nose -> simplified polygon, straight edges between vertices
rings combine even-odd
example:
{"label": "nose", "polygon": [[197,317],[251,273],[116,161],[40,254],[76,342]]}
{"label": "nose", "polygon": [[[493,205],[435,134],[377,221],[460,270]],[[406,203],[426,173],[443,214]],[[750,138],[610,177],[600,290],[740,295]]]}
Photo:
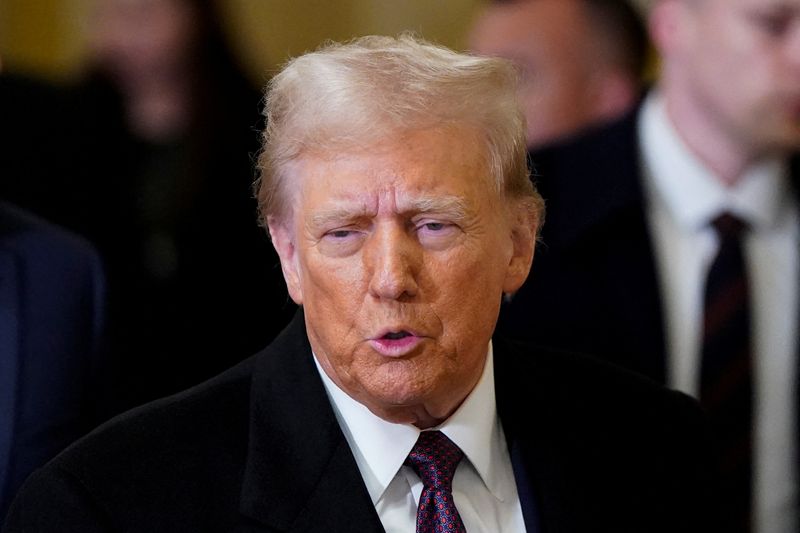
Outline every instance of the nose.
{"label": "nose", "polygon": [[372,296],[385,300],[398,300],[411,298],[417,295],[418,289],[417,279],[419,250],[412,237],[404,228],[393,225],[389,227],[379,228],[370,236],[366,245],[365,261],[369,262],[370,282],[369,289]]}

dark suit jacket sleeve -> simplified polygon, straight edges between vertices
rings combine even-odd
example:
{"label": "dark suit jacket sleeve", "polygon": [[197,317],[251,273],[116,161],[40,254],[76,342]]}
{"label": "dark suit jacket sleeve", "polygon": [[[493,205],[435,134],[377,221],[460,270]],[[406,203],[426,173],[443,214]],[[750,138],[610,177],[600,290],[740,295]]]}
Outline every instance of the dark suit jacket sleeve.
{"label": "dark suit jacket sleeve", "polygon": [[7,517],[3,533],[17,532],[33,533],[40,532],[89,533],[114,531],[108,520],[79,481],[69,474],[58,469],[51,469],[46,471],[37,471],[25,482],[25,488],[14,502]]}
{"label": "dark suit jacket sleeve", "polygon": [[111,390],[107,380],[107,354],[103,351],[104,311],[104,279],[99,257],[86,241],[6,204],[0,202],[0,281],[3,291],[0,301],[3,307],[1,335],[13,335],[14,339],[0,338],[0,355],[4,362],[0,382],[0,408],[6,421],[0,431],[0,520],[4,516],[13,495],[28,475],[105,418]]}

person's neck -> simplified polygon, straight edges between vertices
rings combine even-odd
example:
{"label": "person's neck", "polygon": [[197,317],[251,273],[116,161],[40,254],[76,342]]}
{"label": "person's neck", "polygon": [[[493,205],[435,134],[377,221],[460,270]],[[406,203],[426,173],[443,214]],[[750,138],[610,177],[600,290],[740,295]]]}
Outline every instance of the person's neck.
{"label": "person's neck", "polygon": [[737,183],[751,166],[768,155],[757,149],[745,140],[738,138],[734,132],[728,130],[708,116],[707,110],[694,99],[684,97],[681,93],[666,86],[662,89],[668,118],[680,137],[687,146],[725,186],[731,187]]}

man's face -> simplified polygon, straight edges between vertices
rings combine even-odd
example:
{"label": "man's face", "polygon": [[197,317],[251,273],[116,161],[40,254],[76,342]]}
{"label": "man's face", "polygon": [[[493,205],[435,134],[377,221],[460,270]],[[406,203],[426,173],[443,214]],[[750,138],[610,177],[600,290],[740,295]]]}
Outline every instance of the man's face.
{"label": "man's face", "polygon": [[800,0],[682,0],[676,48],[667,52],[667,73],[671,67],[685,82],[695,107],[713,127],[726,133],[738,145],[759,155],[765,151],[795,149],[800,145]]}
{"label": "man's face", "polygon": [[477,21],[471,33],[470,48],[478,54],[505,58],[517,63],[522,75],[519,92],[520,104],[527,120],[526,138],[529,146],[534,147],[562,138],[587,126],[598,118],[591,92],[593,55],[586,41],[592,39],[582,0],[537,0],[489,6]]}
{"label": "man's face", "polygon": [[449,416],[477,383],[484,366],[488,343],[495,326],[502,292],[517,290],[527,275],[532,254],[533,223],[526,225],[515,208],[508,208],[492,185],[485,161],[485,146],[472,129],[423,129],[350,152],[303,157],[291,170],[292,219],[282,224],[270,220],[270,229],[293,300],[303,306],[310,343],[323,369],[344,391],[384,419],[427,427]]}

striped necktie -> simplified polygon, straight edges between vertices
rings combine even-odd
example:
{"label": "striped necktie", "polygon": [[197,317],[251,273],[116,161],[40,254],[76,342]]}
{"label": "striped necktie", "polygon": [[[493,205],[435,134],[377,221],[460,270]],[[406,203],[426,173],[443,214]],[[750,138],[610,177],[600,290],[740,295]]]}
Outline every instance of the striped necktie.
{"label": "striped necktie", "polygon": [[708,414],[717,442],[716,456],[719,462],[723,503],[730,524],[724,532],[749,532],[751,525],[753,426],[753,402],[751,326],[749,286],[742,246],[742,234],[745,228],[743,222],[726,212],[712,222],[719,237],[719,250],[709,269],[704,298],[704,327],[702,353],[700,399]]}

